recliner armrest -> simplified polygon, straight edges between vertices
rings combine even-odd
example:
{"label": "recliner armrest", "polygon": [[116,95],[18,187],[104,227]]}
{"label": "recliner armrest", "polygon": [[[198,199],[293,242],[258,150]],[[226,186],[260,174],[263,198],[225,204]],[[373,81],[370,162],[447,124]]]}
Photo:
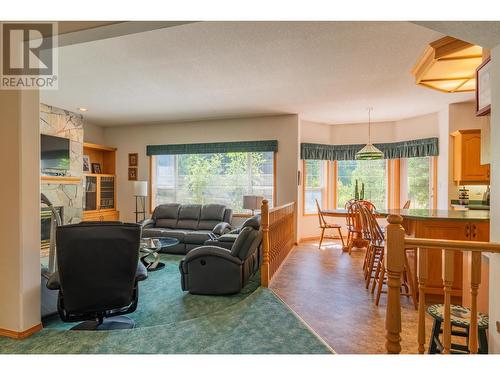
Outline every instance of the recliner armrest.
{"label": "recliner armrest", "polygon": [[149,228],[151,228],[155,226],[155,220],[153,219],[146,219],[138,223],[141,225],[142,229]]}
{"label": "recliner armrest", "polygon": [[215,234],[220,236],[230,231],[231,227],[231,226],[229,223],[225,222],[221,222],[217,224],[212,231]]}
{"label": "recliner armrest", "polygon": [[211,256],[225,259],[235,264],[240,265],[243,263],[239,258],[232,255],[230,251],[224,248],[215,246],[202,246],[192,250],[187,254],[183,260],[184,263],[188,263],[198,258],[203,257]]}
{"label": "recliner armrest", "polygon": [[140,262],[138,262],[137,266],[136,273],[135,277],[136,281],[142,281],[148,278],[148,273],[146,267]]}
{"label": "recliner armrest", "polygon": [[49,278],[46,285],[48,289],[53,290],[58,290],[60,289],[60,285],[59,276],[58,272],[54,272]]}

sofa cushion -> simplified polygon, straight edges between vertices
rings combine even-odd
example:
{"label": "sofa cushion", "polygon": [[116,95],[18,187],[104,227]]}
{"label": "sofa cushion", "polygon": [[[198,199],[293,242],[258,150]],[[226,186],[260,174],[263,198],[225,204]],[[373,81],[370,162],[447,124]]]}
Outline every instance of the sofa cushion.
{"label": "sofa cushion", "polygon": [[155,227],[160,228],[176,228],[177,226],[177,219],[157,219],[155,222]]}
{"label": "sofa cushion", "polygon": [[192,231],[172,228],[147,228],[142,231],[142,236],[146,238],[149,237],[171,237],[177,239],[184,244],[186,235]]}
{"label": "sofa cushion", "polygon": [[207,204],[202,207],[198,229],[208,230],[212,230],[218,223],[222,222],[224,218],[225,206],[218,204]]}
{"label": "sofa cushion", "polygon": [[201,245],[205,243],[205,241],[211,239],[211,231],[197,230],[198,231],[194,231],[187,233],[184,239],[184,243],[189,244],[197,244]]}
{"label": "sofa cushion", "polygon": [[238,236],[231,249],[231,255],[238,257],[242,260],[244,260],[249,252],[253,247],[257,246],[259,245],[255,243],[258,241],[260,232],[256,230],[251,227],[244,227]]}
{"label": "sofa cushion", "polygon": [[251,227],[257,230],[259,230],[261,223],[261,215],[259,214],[256,215],[249,218],[243,223],[242,228],[247,227]]}
{"label": "sofa cushion", "polygon": [[179,212],[181,205],[176,203],[170,203],[168,204],[163,204],[156,207],[153,214],[153,218],[155,221],[155,227],[172,228],[177,228],[177,223]]}
{"label": "sofa cushion", "polygon": [[207,204],[202,207],[201,212],[200,220],[212,220],[223,221],[224,217],[224,213],[226,208],[224,205],[218,204]]}
{"label": "sofa cushion", "polygon": [[194,230],[198,228],[198,224],[200,216],[201,209],[201,205],[196,205],[183,205],[180,207],[178,219],[177,224],[177,228],[182,229],[189,229]]}

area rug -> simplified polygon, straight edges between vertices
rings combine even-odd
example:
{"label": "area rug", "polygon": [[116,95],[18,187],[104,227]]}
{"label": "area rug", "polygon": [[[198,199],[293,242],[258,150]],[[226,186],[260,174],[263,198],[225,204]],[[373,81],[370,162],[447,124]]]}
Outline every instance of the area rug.
{"label": "area rug", "polygon": [[240,293],[230,296],[194,296],[181,290],[178,264],[181,257],[162,254],[162,261],[167,265],[164,269],[150,273],[148,279],[140,283],[139,305],[137,311],[128,315],[135,320],[137,325],[135,329],[129,330],[100,332],[88,331],[70,331],[71,324],[65,324],[56,317],[44,322],[44,330],[24,340],[0,338],[0,353],[95,354],[101,353],[130,354],[164,353],[181,354],[210,353],[217,354],[301,354],[323,354],[332,353],[331,349],[312,331],[270,290],[259,286],[257,274]]}

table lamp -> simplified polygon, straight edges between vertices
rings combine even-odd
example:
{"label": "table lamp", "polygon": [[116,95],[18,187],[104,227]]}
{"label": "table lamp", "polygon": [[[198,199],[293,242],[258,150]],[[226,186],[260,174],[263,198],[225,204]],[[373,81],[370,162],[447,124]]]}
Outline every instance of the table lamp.
{"label": "table lamp", "polygon": [[148,181],[134,181],[134,195],[136,200],[135,207],[136,222],[139,222],[139,214],[143,215],[143,221],[146,217],[146,212],[145,208],[146,202],[146,198],[148,194]]}
{"label": "table lamp", "polygon": [[264,197],[262,196],[250,195],[246,195],[244,196],[243,197],[243,208],[246,209],[252,210],[252,215],[254,215],[254,211],[261,208],[262,202]]}

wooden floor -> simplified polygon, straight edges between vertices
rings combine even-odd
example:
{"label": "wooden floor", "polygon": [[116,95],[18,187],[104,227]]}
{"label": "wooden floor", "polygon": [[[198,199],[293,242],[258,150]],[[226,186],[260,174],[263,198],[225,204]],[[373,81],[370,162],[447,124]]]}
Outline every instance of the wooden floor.
{"label": "wooden floor", "polygon": [[[362,271],[364,251],[353,251],[351,255],[342,252],[338,242],[328,241],[319,250],[317,241],[303,243],[295,248],[282,266],[279,272],[273,279],[271,289],[281,298],[320,336],[338,353],[355,353],[362,354],[385,353],[385,308],[387,295],[383,294],[378,308],[374,303],[374,296],[366,289]],[[402,353],[417,353],[417,312],[406,297],[401,297],[403,329],[402,338]],[[426,328],[430,331],[432,321],[428,320]]]}

